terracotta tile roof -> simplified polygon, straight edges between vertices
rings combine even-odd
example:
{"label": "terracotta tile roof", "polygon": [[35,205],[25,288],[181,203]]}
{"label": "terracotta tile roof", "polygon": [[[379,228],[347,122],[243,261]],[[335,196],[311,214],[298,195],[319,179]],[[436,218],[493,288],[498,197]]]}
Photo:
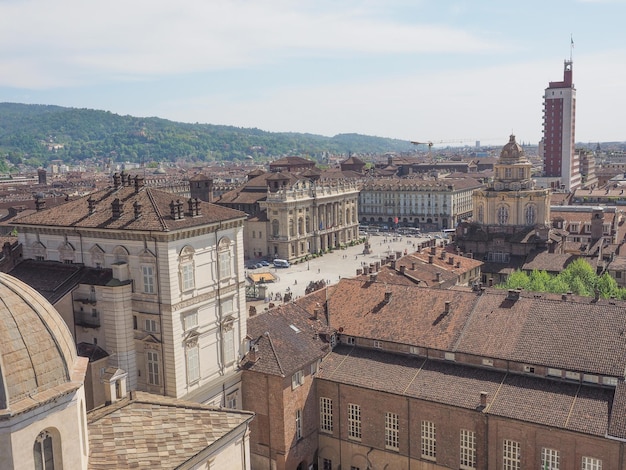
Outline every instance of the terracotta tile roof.
{"label": "terracotta tile roof", "polygon": [[626,318],[623,314],[626,302],[601,300],[596,302],[591,298],[571,296],[571,300],[562,300],[560,295],[522,292],[517,301],[507,300],[505,290],[487,289],[478,299],[471,315],[463,328],[463,332],[454,350],[484,357],[499,358],[529,364],[539,364],[554,368],[620,377],[624,375],[626,360]]}
{"label": "terracotta tile roof", "polygon": [[[442,350],[451,350],[467,319],[475,302],[476,294],[458,291],[433,289],[387,284],[354,279],[342,279],[336,287],[329,301],[330,326],[336,329],[343,328],[343,335],[377,339],[407,344],[419,345]],[[450,301],[451,309],[449,314],[443,315],[446,301]],[[391,292],[390,302],[385,302],[385,292]]]}
{"label": "terracotta tile roof", "polygon": [[[20,217],[12,223],[19,225],[29,225],[84,228],[147,231],[159,231],[163,232],[199,226],[234,219],[244,218],[245,214],[239,211],[201,201],[199,201],[199,216],[190,216],[187,200],[180,200],[184,214],[183,219],[174,219],[171,215],[170,204],[181,199],[173,194],[144,186],[137,191],[131,186],[124,186],[117,189],[108,188],[58,206]],[[113,217],[112,205],[116,199],[122,206],[121,214],[118,219]],[[141,216],[136,218],[134,212],[134,203],[141,204]],[[95,202],[95,209],[93,213],[89,213],[89,198]]]}
{"label": "terracotta tile roof", "polygon": [[[604,436],[608,428],[609,409],[612,403],[613,390],[573,384],[565,384],[538,378],[514,375],[499,371],[474,368],[462,365],[345,346],[338,346],[324,361],[316,379],[341,383],[406,396],[437,403],[479,411],[490,414],[548,426],[600,436]],[[480,392],[487,392],[487,407],[483,409],[480,405]]]}
{"label": "terracotta tile roof", "polygon": [[166,397],[139,392],[134,392],[132,398],[124,399],[117,403],[90,412],[87,418],[90,444],[89,469],[132,468],[177,468],[206,449],[218,444],[221,438],[253,418],[253,413],[233,410],[225,410]]}
{"label": "terracotta tile roof", "polygon": [[612,403],[613,390],[573,384],[569,384],[537,378],[509,374],[495,396],[493,396],[486,411],[490,414],[544,425],[599,436],[604,436],[608,430],[609,414],[609,409]]}
{"label": "terracotta tile roof", "polygon": [[566,268],[570,263],[579,258],[579,256],[569,253],[550,253],[546,251],[534,251],[528,255],[525,262],[522,267],[523,270],[530,271],[534,270],[545,271],[554,273],[559,272]]}
{"label": "terracotta tile roof", "polygon": [[[609,435],[623,439],[626,439],[626,412],[621,411],[619,412],[612,412],[609,425]],[[613,410],[626,410],[626,384],[624,381],[620,381],[615,390],[613,405]]]}
{"label": "terracotta tile roof", "polygon": [[[319,333],[325,329],[324,315],[320,316],[319,322],[312,317],[312,313],[294,303],[288,303],[248,319],[247,326],[247,333],[257,347],[256,355],[259,360],[253,361],[249,353],[243,360],[241,366],[244,370],[248,370],[280,376],[287,377],[311,362],[324,356],[329,351],[329,344],[321,338]],[[317,292],[313,299],[321,298],[322,292]]]}

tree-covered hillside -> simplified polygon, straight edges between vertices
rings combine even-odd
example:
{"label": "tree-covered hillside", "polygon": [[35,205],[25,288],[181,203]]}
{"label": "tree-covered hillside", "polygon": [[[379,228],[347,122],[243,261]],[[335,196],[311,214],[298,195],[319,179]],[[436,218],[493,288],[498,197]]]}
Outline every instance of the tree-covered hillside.
{"label": "tree-covered hillside", "polygon": [[317,159],[325,153],[378,153],[408,151],[412,145],[405,141],[354,134],[343,134],[331,137],[310,134],[266,132],[258,129],[205,124],[186,124],[153,117],[143,118],[116,115],[111,112],[44,105],[30,105],[11,103],[0,103],[0,154],[14,164],[25,163],[35,166],[43,165],[51,159],[60,159],[68,163],[94,159],[110,158],[114,161],[174,161],[178,160],[199,161],[244,159],[249,156],[258,159],[288,155],[307,155]]}

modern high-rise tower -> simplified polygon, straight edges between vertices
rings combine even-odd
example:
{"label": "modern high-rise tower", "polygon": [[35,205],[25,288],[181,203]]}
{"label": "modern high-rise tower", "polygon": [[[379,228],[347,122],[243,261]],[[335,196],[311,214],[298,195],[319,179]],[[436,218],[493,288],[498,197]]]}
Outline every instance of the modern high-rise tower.
{"label": "modern high-rise tower", "polygon": [[549,82],[544,95],[543,138],[543,163],[544,177],[553,182],[557,186],[566,190],[573,190],[581,185],[581,180],[579,159],[575,152],[575,126],[576,92],[573,82],[573,63],[571,59],[564,62],[564,74],[563,81]]}

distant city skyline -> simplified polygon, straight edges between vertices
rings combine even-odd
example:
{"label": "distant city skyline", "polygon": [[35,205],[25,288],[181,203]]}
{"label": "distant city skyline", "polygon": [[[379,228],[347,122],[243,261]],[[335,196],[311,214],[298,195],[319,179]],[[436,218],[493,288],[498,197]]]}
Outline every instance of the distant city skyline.
{"label": "distant city skyline", "polygon": [[176,121],[252,127],[273,132],[296,132],[328,135],[355,133],[407,140],[496,145],[505,143],[512,132],[519,142],[537,143],[542,137],[542,94],[550,81],[560,80],[564,60],[573,59],[573,79],[577,92],[576,142],[626,141],[621,115],[626,106],[626,36],[623,26],[626,4],[623,0],[572,0],[513,2],[467,1],[349,0],[344,2],[275,0],[214,2],[193,0],[180,4],[158,0],[151,1],[88,3],[72,0],[52,2],[0,0],[0,102],[32,103],[107,110],[117,114],[141,117],[155,116]]}

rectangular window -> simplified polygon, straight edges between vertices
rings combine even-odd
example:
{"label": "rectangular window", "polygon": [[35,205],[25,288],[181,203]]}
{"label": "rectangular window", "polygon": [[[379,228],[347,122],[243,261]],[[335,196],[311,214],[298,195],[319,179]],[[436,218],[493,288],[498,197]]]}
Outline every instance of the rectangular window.
{"label": "rectangular window", "polygon": [[385,445],[387,449],[395,450],[399,450],[399,419],[397,414],[393,413],[386,413],[385,418]]}
{"label": "rectangular window", "polygon": [[237,404],[238,400],[238,390],[227,395],[226,398],[225,403],[226,401],[226,407],[232,409],[236,409],[238,408]]}
{"label": "rectangular window", "polygon": [[198,313],[199,312],[196,311],[188,313],[184,316],[184,330],[187,331],[198,326]]}
{"label": "rectangular window", "polygon": [[380,349],[382,349],[383,346],[382,341],[375,340],[374,343],[374,347]]}
{"label": "rectangular window", "polygon": [[431,460],[436,460],[436,430],[434,422],[426,421],[421,421],[421,457]]}
{"label": "rectangular window", "polygon": [[460,468],[464,470],[472,469],[476,469],[476,441],[475,432],[469,430],[461,429],[460,434]]}
{"label": "rectangular window", "polygon": [[188,346],[186,351],[187,355],[187,377],[188,383],[193,383],[199,380],[200,376],[200,372],[199,355],[198,345],[197,344],[193,346]]}
{"label": "rectangular window", "polygon": [[300,409],[296,410],[295,419],[295,434],[296,440],[298,440],[302,438],[302,411],[303,410]]}
{"label": "rectangular window", "polygon": [[224,346],[223,350],[224,358],[224,364],[228,365],[234,362],[235,358],[234,335],[234,327],[227,330],[223,330],[223,336]]}
{"label": "rectangular window", "polygon": [[154,351],[147,351],[147,358],[148,380],[149,385],[160,385],[159,362],[158,353]]}
{"label": "rectangular window", "polygon": [[583,456],[582,459],[582,464],[581,469],[584,470],[602,470],[602,460],[596,458]]}
{"label": "rectangular window", "polygon": [[445,360],[451,361],[455,361],[455,353],[446,352],[444,355]]}
{"label": "rectangular window", "polygon": [[300,386],[304,383],[304,375],[302,370],[299,370],[293,374],[292,377],[292,389],[294,389]]}
{"label": "rectangular window", "polygon": [[557,377],[561,377],[562,376],[562,372],[560,369],[548,368],[547,376]]}
{"label": "rectangular window", "polygon": [[348,404],[348,438],[352,439],[361,440],[361,415],[360,406],[355,404]]}
{"label": "rectangular window", "polygon": [[491,359],[483,358],[482,360],[482,364],[486,366],[493,366],[494,364],[493,360]]}
{"label": "rectangular window", "polygon": [[618,379],[614,377],[603,377],[603,384],[611,386],[617,386],[618,382]]}
{"label": "rectangular window", "polygon": [[576,372],[568,371],[566,371],[565,376],[567,379],[574,380],[580,380],[580,373]]}
{"label": "rectangular window", "polygon": [[559,470],[560,459],[559,456],[559,451],[554,449],[546,448],[542,448],[541,457],[541,470]]}
{"label": "rectangular window", "polygon": [[189,263],[184,265],[183,265],[181,269],[182,271],[181,276],[182,274],[182,290],[185,291],[191,290],[195,287],[194,276],[193,263]]}
{"label": "rectangular window", "polygon": [[350,345],[354,345],[355,343],[355,338],[353,337],[347,337],[346,340],[346,344]]}
{"label": "rectangular window", "polygon": [[156,320],[152,319],[144,319],[144,330],[148,332],[155,333],[159,332],[158,331],[158,324]]}
{"label": "rectangular window", "polygon": [[503,470],[520,470],[521,466],[520,451],[520,443],[515,441],[508,440],[504,440],[503,445]]}
{"label": "rectangular window", "polygon": [[229,251],[224,251],[219,253],[219,279],[225,279],[231,276],[231,257]]}
{"label": "rectangular window", "polygon": [[317,360],[310,365],[310,371],[311,375],[316,375],[319,369],[320,360]]}
{"label": "rectangular window", "polygon": [[332,470],[332,461],[329,459],[324,458],[322,461],[322,470]]}
{"label": "rectangular window", "polygon": [[414,346],[410,346],[409,350],[410,354],[415,355],[419,355],[419,348]]}
{"label": "rectangular window", "polygon": [[332,399],[325,397],[320,397],[320,430],[323,432],[333,432],[333,418]]}
{"label": "rectangular window", "polygon": [[151,294],[155,293],[154,278],[154,267],[151,265],[142,265],[143,285],[143,292]]}

